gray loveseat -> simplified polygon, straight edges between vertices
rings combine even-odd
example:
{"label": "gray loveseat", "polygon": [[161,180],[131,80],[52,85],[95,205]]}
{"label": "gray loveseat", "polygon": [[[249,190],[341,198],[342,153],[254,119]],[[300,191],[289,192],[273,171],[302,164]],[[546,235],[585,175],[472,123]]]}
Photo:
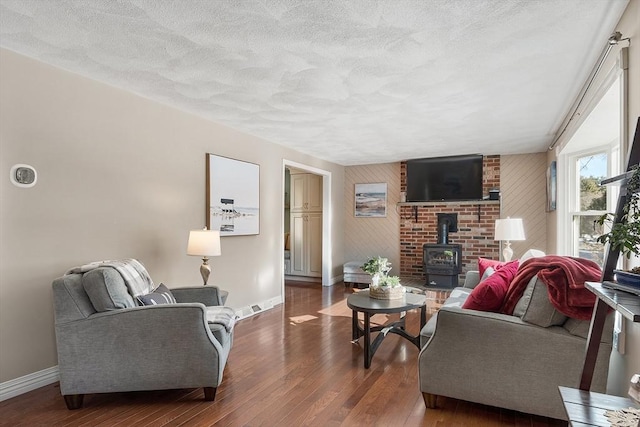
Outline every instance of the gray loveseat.
{"label": "gray loveseat", "polygon": [[69,409],[82,407],[83,394],[204,387],[205,400],[214,400],[216,389],[222,381],[224,368],[233,342],[233,330],[223,324],[207,322],[213,317],[211,311],[225,303],[227,293],[213,286],[171,289],[177,303],[140,306],[128,292],[122,276],[114,268],[102,267],[84,273],[65,275],[52,283],[55,314],[55,325],[61,392]]}
{"label": "gray loveseat", "polygon": [[[419,383],[427,408],[436,408],[438,395],[559,419],[567,419],[557,386],[578,387],[585,353],[589,322],[568,318],[556,310],[549,301],[546,285],[533,276],[512,315],[463,309],[462,304],[480,280],[477,271],[467,273],[463,287],[455,288],[443,306],[421,331],[421,350],[419,356]],[[592,384],[592,391],[605,392],[611,348],[613,316],[610,315],[604,331]]]}

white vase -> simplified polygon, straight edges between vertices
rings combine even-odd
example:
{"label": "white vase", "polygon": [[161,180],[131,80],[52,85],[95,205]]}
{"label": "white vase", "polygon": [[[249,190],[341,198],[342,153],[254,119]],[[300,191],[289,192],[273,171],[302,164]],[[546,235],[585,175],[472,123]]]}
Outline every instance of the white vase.
{"label": "white vase", "polygon": [[377,287],[379,286],[380,278],[381,278],[379,274],[377,273],[371,277],[371,287]]}

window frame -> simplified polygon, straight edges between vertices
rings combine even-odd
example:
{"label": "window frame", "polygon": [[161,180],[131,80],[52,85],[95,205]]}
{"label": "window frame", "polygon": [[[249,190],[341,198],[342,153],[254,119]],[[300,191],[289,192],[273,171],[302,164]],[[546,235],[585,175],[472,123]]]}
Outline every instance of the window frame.
{"label": "window frame", "polygon": [[[579,176],[576,172],[576,162],[578,158],[594,153],[606,151],[608,156],[608,177],[620,173],[627,148],[628,130],[626,125],[627,121],[628,101],[628,78],[626,70],[622,67],[624,56],[628,54],[625,47],[620,54],[595,91],[593,95],[587,103],[587,107],[576,119],[571,131],[556,148],[558,167],[557,183],[558,195],[556,217],[556,253],[567,255],[573,254],[574,244],[573,236],[574,230],[574,214],[576,210],[575,199],[579,193]],[[605,95],[618,80],[621,100],[619,114],[620,120],[618,138],[601,145],[573,151],[563,153],[571,139]],[[615,186],[608,186],[607,191],[607,210],[611,212],[615,211],[619,189]]]}
{"label": "window frame", "polygon": [[607,168],[605,177],[618,173],[619,167],[619,151],[620,149],[619,138],[606,144],[579,151],[576,151],[566,155],[566,168],[568,176],[567,183],[567,196],[566,201],[567,209],[564,217],[567,225],[565,238],[566,246],[563,251],[571,256],[580,257],[579,249],[580,225],[577,218],[587,216],[600,216],[605,213],[615,211],[615,206],[617,201],[618,191],[617,187],[608,185],[606,195],[606,210],[580,210],[580,172],[578,169],[578,161],[583,158],[593,155],[606,154],[607,158]]}

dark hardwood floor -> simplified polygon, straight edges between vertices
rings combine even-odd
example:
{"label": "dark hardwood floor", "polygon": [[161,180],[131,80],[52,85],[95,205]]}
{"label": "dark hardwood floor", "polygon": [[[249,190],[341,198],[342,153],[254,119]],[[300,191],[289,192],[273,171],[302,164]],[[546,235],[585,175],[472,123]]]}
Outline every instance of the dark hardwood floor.
{"label": "dark hardwood floor", "polygon": [[[285,304],[241,321],[236,325],[234,345],[215,402],[204,402],[202,389],[86,395],[83,409],[67,411],[57,383],[0,403],[0,425],[51,426],[382,426],[543,426],[567,425],[563,422],[451,399],[440,399],[440,409],[426,410],[419,390],[417,374],[417,348],[397,335],[387,336],[375,355],[370,369],[364,370],[362,343],[351,344],[351,313],[344,301],[351,291],[340,284],[327,289],[315,284],[289,283],[286,287]],[[418,314],[411,311],[407,317],[407,328],[412,333],[418,333]],[[433,292],[429,310],[437,310],[439,295]]]}

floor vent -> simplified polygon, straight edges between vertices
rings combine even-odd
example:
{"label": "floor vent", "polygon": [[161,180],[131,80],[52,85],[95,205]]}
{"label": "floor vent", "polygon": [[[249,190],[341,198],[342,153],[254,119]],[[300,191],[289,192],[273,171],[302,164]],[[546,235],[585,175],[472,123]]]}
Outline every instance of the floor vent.
{"label": "floor vent", "polygon": [[281,303],[281,298],[274,298],[269,300],[268,300],[247,306],[241,308],[235,311],[237,315],[240,319],[248,317],[266,310],[272,309],[276,305]]}

